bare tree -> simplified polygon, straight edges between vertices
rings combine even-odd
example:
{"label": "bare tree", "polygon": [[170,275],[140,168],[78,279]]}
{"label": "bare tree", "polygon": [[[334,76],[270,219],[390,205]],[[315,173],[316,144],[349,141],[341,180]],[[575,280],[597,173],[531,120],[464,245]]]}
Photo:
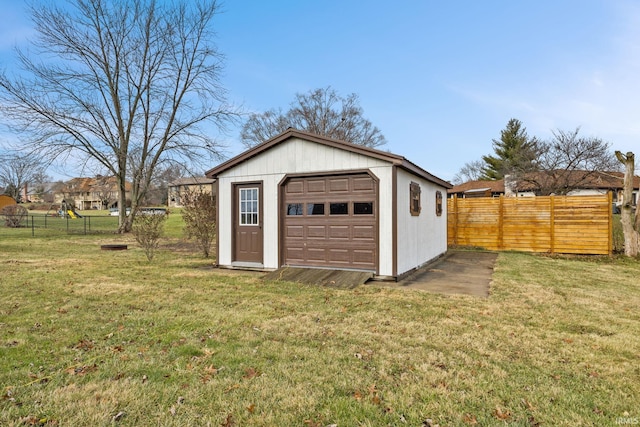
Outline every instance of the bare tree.
{"label": "bare tree", "polygon": [[623,203],[621,207],[621,220],[625,244],[625,255],[632,257],[637,257],[640,252],[640,209],[635,205],[635,215],[633,212],[633,197],[634,161],[634,153],[630,152],[624,154],[617,150],[615,153],[617,160],[624,165],[625,169],[623,193]]}
{"label": "bare tree", "polygon": [[538,171],[517,175],[518,187],[525,183],[539,195],[548,195],[553,194],[564,195],[591,182],[599,173],[620,170],[608,143],[599,138],[579,136],[579,127],[572,131],[554,130],[552,139],[538,144],[539,154],[535,162]]}
{"label": "bare tree", "polygon": [[240,135],[242,142],[247,149],[267,140],[283,132],[292,126],[286,116],[281,109],[277,110],[272,109],[260,114],[251,114],[243,126]]}
{"label": "bare tree", "polygon": [[386,140],[381,131],[368,120],[363,117],[363,111],[359,104],[359,100],[357,94],[351,94],[344,98],[338,95],[336,91],[328,87],[313,90],[305,94],[297,94],[288,111],[283,113],[282,110],[269,110],[264,113],[251,115],[242,128],[240,136],[244,145],[248,148],[265,141],[273,137],[291,127],[335,139],[371,147],[377,147],[385,144]]}
{"label": "bare tree", "polygon": [[467,162],[456,174],[453,178],[452,182],[455,184],[461,184],[468,181],[473,181],[480,180],[483,175],[483,169],[485,165],[484,161],[477,160],[475,161]]}
{"label": "bare tree", "polygon": [[183,165],[171,163],[160,165],[158,165],[152,177],[151,186],[145,197],[144,202],[149,205],[168,204],[168,188],[169,184],[180,178],[185,177],[188,173],[188,169]]}
{"label": "bare tree", "polygon": [[28,184],[32,184],[41,183],[45,176],[45,167],[41,160],[35,155],[26,156],[15,153],[0,156],[0,186],[5,187],[8,195],[14,198],[18,203],[27,201],[22,199],[22,194],[24,186]]}
{"label": "bare tree", "polygon": [[[211,136],[212,129],[202,129],[205,124],[213,125],[218,130],[224,130],[227,123],[237,117],[236,111],[226,103],[226,93],[219,80],[223,57],[213,42],[213,20],[220,8],[215,0],[178,0],[171,2],[156,0],[70,0],[69,5],[59,6],[51,2],[31,6],[31,12],[38,38],[34,45],[34,61],[25,52],[17,51],[26,75],[12,78],[4,74],[0,75],[0,108],[16,130],[33,137],[27,148],[37,150],[54,160],[71,156],[104,168],[117,178],[119,189],[119,206],[126,206],[125,183],[130,178],[132,215],[127,218],[125,209],[120,210],[120,232],[129,231],[139,204],[148,188],[155,169],[165,158],[187,163],[220,159],[220,146]],[[51,63],[40,62],[44,58],[53,58]]]}

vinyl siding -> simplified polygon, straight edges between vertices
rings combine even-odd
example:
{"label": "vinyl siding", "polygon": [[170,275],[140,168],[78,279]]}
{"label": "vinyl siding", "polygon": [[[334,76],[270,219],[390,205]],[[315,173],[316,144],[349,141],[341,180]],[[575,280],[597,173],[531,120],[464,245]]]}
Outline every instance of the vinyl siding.
{"label": "vinyl siding", "polygon": [[[398,264],[398,276],[435,258],[447,251],[447,222],[446,189],[399,169],[397,176],[397,224],[398,252],[397,256]],[[421,210],[419,216],[412,216],[410,212],[410,182],[415,182],[420,185],[421,195]],[[443,209],[441,217],[436,215],[436,191],[441,191],[443,200],[442,205]]]}

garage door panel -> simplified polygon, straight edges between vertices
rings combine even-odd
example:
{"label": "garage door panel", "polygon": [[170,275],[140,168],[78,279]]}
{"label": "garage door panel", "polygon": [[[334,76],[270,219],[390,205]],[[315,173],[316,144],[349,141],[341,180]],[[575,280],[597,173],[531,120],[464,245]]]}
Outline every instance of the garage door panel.
{"label": "garage door panel", "polygon": [[354,264],[363,265],[370,265],[375,262],[375,253],[370,250],[353,250],[353,260]]}
{"label": "garage door panel", "polygon": [[339,193],[347,193],[349,190],[349,178],[333,178],[329,180],[329,192],[332,193],[338,192]]}
{"label": "garage door panel", "polygon": [[294,263],[299,262],[303,262],[305,258],[304,249],[303,247],[287,247],[286,250],[286,256],[290,261]]}
{"label": "garage door panel", "polygon": [[295,182],[291,182],[286,186],[286,190],[287,194],[300,194],[304,193],[304,184],[303,182],[299,182],[293,181]]}
{"label": "garage door panel", "polygon": [[332,239],[345,240],[349,240],[350,236],[350,227],[345,225],[329,225],[329,238]]}
{"label": "garage door panel", "polygon": [[[282,220],[283,234],[283,263],[289,265],[363,269],[375,271],[377,266],[378,237],[377,228],[377,190],[376,181],[366,173],[319,177],[293,177],[285,183]],[[290,205],[302,206],[293,210],[287,216],[287,210]]]}
{"label": "garage door panel", "polygon": [[286,228],[286,236],[292,238],[300,238],[304,237],[304,226],[300,225],[287,225]]}
{"label": "garage door panel", "polygon": [[358,226],[353,226],[353,231],[352,235],[354,240],[358,240],[375,241],[375,230],[373,226],[369,225],[362,225]]}
{"label": "garage door panel", "polygon": [[310,193],[325,193],[326,191],[326,183],[325,179],[311,179],[307,180],[307,192]]}
{"label": "garage door panel", "polygon": [[326,226],[324,225],[309,225],[311,226],[307,226],[307,237],[311,239],[325,239],[327,236],[326,230]]}
{"label": "garage door panel", "polygon": [[374,182],[371,178],[367,176],[368,177],[361,177],[353,178],[353,191],[358,192],[366,192],[371,193],[374,189]]}
{"label": "garage door panel", "polygon": [[321,261],[319,262],[325,263],[327,259],[327,252],[325,248],[307,248],[307,260],[314,262]]}
{"label": "garage door panel", "polygon": [[350,263],[350,251],[347,249],[331,248],[328,250],[329,258],[329,262],[345,265]]}

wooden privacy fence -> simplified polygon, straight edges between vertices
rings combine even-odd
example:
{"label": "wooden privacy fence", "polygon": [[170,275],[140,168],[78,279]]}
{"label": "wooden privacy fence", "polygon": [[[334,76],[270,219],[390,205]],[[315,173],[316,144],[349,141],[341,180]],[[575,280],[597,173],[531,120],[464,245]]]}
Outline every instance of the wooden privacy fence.
{"label": "wooden privacy fence", "polygon": [[448,198],[448,245],[454,245],[481,247],[491,250],[509,250],[537,252],[580,254],[612,254],[612,197],[610,193],[604,195],[582,196],[508,197],[490,198]]}

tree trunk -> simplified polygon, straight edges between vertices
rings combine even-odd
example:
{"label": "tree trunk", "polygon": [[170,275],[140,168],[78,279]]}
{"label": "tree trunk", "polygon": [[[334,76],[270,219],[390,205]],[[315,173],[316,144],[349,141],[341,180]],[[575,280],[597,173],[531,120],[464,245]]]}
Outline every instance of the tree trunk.
{"label": "tree trunk", "polygon": [[636,209],[635,216],[633,212],[633,189],[634,167],[634,155],[631,151],[623,155],[620,151],[616,151],[615,154],[619,161],[625,165],[625,170],[623,194],[623,203],[621,207],[621,220],[624,237],[625,247],[625,255],[631,257],[637,257],[640,252],[640,210]]}
{"label": "tree trunk", "polygon": [[120,233],[125,233],[131,231],[131,225],[128,220],[127,215],[126,188],[126,174],[121,172],[117,175],[118,193],[119,226],[118,231]]}
{"label": "tree trunk", "polygon": [[131,196],[130,201],[131,205],[130,209],[130,215],[127,216],[125,220],[124,226],[122,232],[131,232],[133,225],[134,219],[138,212],[138,205],[139,197],[138,186],[134,178],[134,181],[131,186]]}

